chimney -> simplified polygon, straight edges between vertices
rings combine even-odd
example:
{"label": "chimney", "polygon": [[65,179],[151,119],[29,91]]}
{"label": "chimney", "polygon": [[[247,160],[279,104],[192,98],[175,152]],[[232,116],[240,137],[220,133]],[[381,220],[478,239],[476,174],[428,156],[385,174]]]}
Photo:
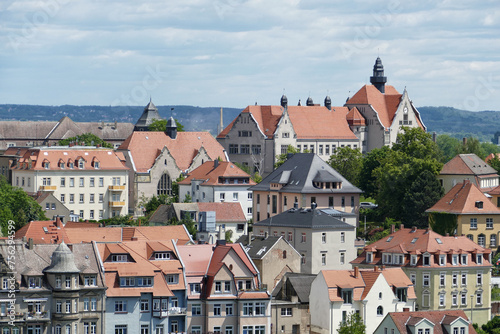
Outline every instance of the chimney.
{"label": "chimney", "polygon": [[463,146],[466,146],[467,144],[467,139],[465,136],[463,139]]}
{"label": "chimney", "polygon": [[312,202],[311,205],[311,209],[313,210],[317,208],[317,204],[314,202]]}
{"label": "chimney", "polygon": [[354,269],[354,277],[357,278],[359,277],[359,267],[355,266]]}
{"label": "chimney", "polygon": [[412,232],[416,232],[417,231],[417,227],[415,226],[412,227]]}
{"label": "chimney", "polygon": [[247,244],[248,246],[251,245],[253,232],[249,231],[247,237],[248,235],[248,240]]}
{"label": "chimney", "polygon": [[217,159],[215,159],[214,162],[214,169],[216,169],[217,168],[219,164],[219,160]]}
{"label": "chimney", "polygon": [[379,272],[379,270],[378,266],[374,266],[374,272]]}
{"label": "chimney", "polygon": [[404,223],[403,225],[401,222],[400,227],[401,230],[404,229]]}
{"label": "chimney", "polygon": [[59,216],[57,216],[55,222],[55,226],[59,228],[60,226],[61,228],[61,220]]}
{"label": "chimney", "polygon": [[33,238],[29,238],[28,241],[28,248],[29,250],[33,250],[34,241]]}
{"label": "chimney", "polygon": [[392,224],[390,229],[390,233],[392,234],[395,233],[395,226],[396,225]]}

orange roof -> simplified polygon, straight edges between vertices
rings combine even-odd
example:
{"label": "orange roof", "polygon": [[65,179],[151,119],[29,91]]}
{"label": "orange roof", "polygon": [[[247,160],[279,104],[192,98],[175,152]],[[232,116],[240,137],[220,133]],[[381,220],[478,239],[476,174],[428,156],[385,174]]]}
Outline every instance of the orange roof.
{"label": "orange roof", "polygon": [[355,126],[359,125],[360,126],[364,126],[366,125],[366,121],[365,118],[364,118],[356,107],[354,107],[350,109],[346,117],[348,122],[350,126]]}
{"label": "orange roof", "polygon": [[[483,194],[477,187],[476,185],[467,180],[462,183],[457,184],[434,205],[425,212],[443,212],[455,214],[500,214],[500,209],[492,203],[490,199]],[[476,202],[482,202],[481,208],[476,206]]]}
{"label": "orange roof", "polygon": [[50,221],[34,221],[30,222],[17,231],[15,235],[15,239],[22,239],[24,236],[28,239],[33,239],[34,244],[55,244],[60,243],[63,241],[66,243],[74,243],[74,241],[69,237],[61,223],[59,227],[57,226],[55,221]]}
{"label": "orange roof", "polygon": [[191,165],[195,157],[199,154],[200,150],[205,150],[210,158],[213,160],[220,158],[225,161],[225,156],[224,149],[210,133],[206,132],[178,132],[176,140],[171,138],[163,132],[137,131],[131,134],[122,144],[118,149],[121,150],[129,150],[136,168],[136,172],[145,173],[152,167],[156,159],[165,147],[173,158],[174,158],[178,168],[182,170],[187,170]]}
{"label": "orange roof", "polygon": [[210,259],[213,253],[212,249],[213,245],[207,244],[198,245],[178,245],[177,248],[180,256],[185,266],[185,270],[186,276],[196,276],[201,275],[202,277],[206,273]]}
{"label": "orange roof", "polygon": [[[415,325],[425,318],[426,319],[435,325],[433,329],[433,334],[449,334],[442,325],[446,319],[448,323],[460,317],[469,322],[469,320],[463,310],[454,310],[432,311],[428,310],[426,311],[404,312],[389,312],[388,315],[394,323],[399,333],[408,333],[407,326],[409,324]],[[471,323],[469,323],[469,334],[474,334],[478,333],[474,329]]]}
{"label": "orange roof", "polygon": [[70,239],[74,243],[87,243],[92,241],[103,242],[117,242],[122,241],[122,227],[72,227],[65,230]]}
{"label": "orange roof", "polygon": [[[179,184],[190,185],[192,180],[205,180],[201,185],[240,186],[249,186],[257,184],[252,180],[250,179],[250,175],[245,172],[231,162],[225,162],[209,161],[204,163],[200,166],[188,173],[188,176],[183,180],[179,182]],[[242,182],[234,183],[224,183],[224,179],[234,178],[239,180]],[[218,167],[215,167],[216,163]]]}
{"label": "orange roof", "polygon": [[215,211],[216,217],[217,222],[246,222],[247,220],[244,213],[240,203],[238,202],[198,202],[197,204],[200,212]]}
{"label": "orange roof", "polygon": [[270,296],[267,292],[259,291],[244,291],[239,294],[239,298],[242,299],[269,299],[270,297]]}
{"label": "orange roof", "polygon": [[451,175],[487,175],[485,176],[494,175],[498,172],[490,166],[484,161],[480,159],[477,155],[473,154],[459,154],[452,159],[444,165],[440,173],[440,174]]}
{"label": "orange roof", "polygon": [[[350,129],[346,118],[349,110],[345,107],[334,107],[330,110],[323,106],[288,106],[287,111],[298,139],[312,139],[316,138],[333,139],[358,139]],[[284,111],[283,106],[269,106],[251,105],[244,109],[241,113],[250,113],[253,118],[256,122],[261,132],[268,138],[272,138]],[[216,138],[223,138],[227,135],[234,125],[238,118],[237,116]]]}
{"label": "orange roof", "polygon": [[[400,254],[405,254],[405,252],[412,254],[425,254],[423,253],[435,254],[439,251],[445,253],[452,251],[456,253],[471,253],[476,252],[488,254],[492,251],[478,245],[468,238],[464,236],[443,236],[429,229],[404,228],[403,224],[401,229],[365,247],[362,254],[350,263],[353,264],[366,264],[366,252],[375,249],[374,260],[370,265],[378,265],[382,264],[382,253],[386,253],[389,249],[394,250],[396,245],[401,245],[403,250]],[[491,267],[488,257],[484,257],[482,266],[470,261],[469,266],[480,266]],[[431,257],[430,267],[439,266]],[[446,266],[453,266],[448,260]],[[408,260],[403,266],[409,266]],[[419,261],[418,267],[422,261]]]}
{"label": "orange roof", "polygon": [[[26,151],[20,160],[20,163],[11,169],[49,170],[57,170],[70,169],[68,162],[74,160],[78,157],[83,158],[86,162],[82,169],[75,163],[73,170],[77,171],[82,170],[129,170],[112,149],[102,148],[78,147],[48,147],[46,148],[32,148]],[[99,168],[96,169],[91,162],[94,158],[98,159],[100,163]],[[41,166],[45,162],[50,163],[47,169],[45,165]],[[59,162],[65,162],[62,166]],[[31,161],[31,167],[28,165]]]}

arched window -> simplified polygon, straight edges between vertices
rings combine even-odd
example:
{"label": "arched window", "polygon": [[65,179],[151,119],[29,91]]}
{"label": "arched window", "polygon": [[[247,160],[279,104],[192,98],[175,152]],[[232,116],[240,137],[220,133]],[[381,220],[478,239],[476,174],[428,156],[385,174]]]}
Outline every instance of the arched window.
{"label": "arched window", "polygon": [[482,246],[480,247],[485,247],[485,236],[484,234],[480,234],[478,237],[478,245]]}
{"label": "arched window", "polygon": [[287,255],[287,254],[286,250],[283,250],[283,259],[286,259]]}
{"label": "arched window", "polygon": [[377,314],[378,316],[382,316],[383,314],[383,308],[382,306],[378,306],[377,309]]}
{"label": "arched window", "polygon": [[55,333],[58,334],[62,334],[61,329],[61,325],[57,325],[55,329]]}
{"label": "arched window", "polygon": [[158,182],[157,189],[157,195],[160,195],[165,194],[170,195],[172,194],[171,189],[171,180],[168,174],[164,173],[166,174],[163,174]]}

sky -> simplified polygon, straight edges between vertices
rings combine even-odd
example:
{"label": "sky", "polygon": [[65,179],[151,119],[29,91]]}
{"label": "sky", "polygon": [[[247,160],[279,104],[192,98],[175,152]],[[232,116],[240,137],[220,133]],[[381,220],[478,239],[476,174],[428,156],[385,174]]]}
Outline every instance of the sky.
{"label": "sky", "polygon": [[0,0],[0,104],[81,105],[146,105],[151,97],[155,105],[191,105],[205,107],[228,107],[243,108],[251,104],[278,105],[282,94],[287,94],[289,104],[304,103],[308,97],[321,104],[328,94],[334,106],[339,106],[369,81],[377,55],[381,57],[389,84],[401,92],[406,89],[415,106],[448,106],[469,110],[500,110],[500,5],[497,0],[476,1],[464,0],[419,1],[387,0],[144,0]]}

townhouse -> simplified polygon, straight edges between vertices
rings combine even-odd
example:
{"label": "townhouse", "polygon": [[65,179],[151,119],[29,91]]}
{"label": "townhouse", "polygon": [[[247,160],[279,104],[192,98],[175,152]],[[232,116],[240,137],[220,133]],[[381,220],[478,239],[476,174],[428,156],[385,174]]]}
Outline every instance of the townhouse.
{"label": "townhouse", "polygon": [[50,191],[63,204],[70,210],[70,214],[75,214],[81,219],[98,220],[127,214],[128,202],[128,169],[124,164],[123,159],[111,149],[92,147],[47,147],[31,148],[26,151],[23,156],[13,162],[11,167],[12,175],[12,185],[22,188],[25,192],[32,194],[42,191]]}
{"label": "townhouse", "polygon": [[[475,242],[480,246],[495,250],[498,245],[498,239],[500,231],[500,210],[475,184],[468,180],[462,182],[457,184],[442,198],[434,205],[426,211],[429,215],[429,219],[437,226],[441,224],[446,224],[446,219],[451,216],[455,218],[456,223],[453,228],[458,235],[464,235],[471,240]],[[452,233],[455,231],[448,231]]]}
{"label": "townhouse", "polygon": [[63,242],[58,245],[48,244],[35,244],[31,241],[27,243],[20,240],[11,241],[0,244],[1,269],[0,273],[2,285],[0,293],[0,326],[2,333],[11,334],[28,333],[32,334],[91,333],[106,333],[104,328],[105,296],[106,286],[95,243],[67,245]]}
{"label": "townhouse", "polygon": [[485,324],[491,317],[491,291],[490,287],[491,277],[491,250],[480,246],[465,236],[442,236],[429,229],[405,228],[402,224],[400,229],[396,231],[392,228],[391,234],[378,241],[364,247],[363,252],[350,264],[364,268],[372,268],[377,266],[398,267],[402,269],[414,285],[417,298],[416,310],[421,311],[444,310],[464,310],[467,314],[473,313],[474,323]]}
{"label": "townhouse", "polygon": [[200,166],[189,172],[184,180],[178,182],[179,188],[179,200],[182,201],[186,196],[190,197],[192,202],[239,202],[248,221],[252,218],[252,192],[248,188],[256,184],[249,175],[234,164],[230,162],[216,160],[212,161],[207,161]]}
{"label": "townhouse", "polygon": [[359,212],[359,197],[362,192],[359,188],[355,187],[334,169],[317,155],[313,153],[297,153],[288,158],[285,162],[265,178],[258,184],[250,188],[253,193],[253,221],[258,222],[264,219],[269,218],[295,207],[310,207],[314,204],[319,208],[331,208],[341,212],[355,215],[357,225]]}
{"label": "townhouse", "polygon": [[240,244],[227,244],[219,240],[216,246],[203,244],[187,246],[176,246],[185,269],[187,293],[187,321],[186,328],[189,333],[198,334],[209,332],[231,334],[248,333],[263,334],[270,333],[271,328],[270,309],[270,295],[266,290],[261,288],[259,273],[243,248]]}
{"label": "townhouse", "polygon": [[301,264],[300,273],[316,274],[322,270],[329,269],[346,269],[351,268],[349,262],[356,257],[355,238],[356,240],[356,227],[346,223],[323,212],[323,210],[315,208],[309,209],[298,209],[292,208],[287,211],[253,224],[253,230],[256,235],[265,236],[266,234],[270,236],[276,237],[280,236],[293,246],[293,247],[301,256]]}
{"label": "townhouse", "polygon": [[346,321],[349,314],[358,312],[366,328],[366,333],[372,333],[389,311],[414,311],[416,298],[413,285],[401,268],[395,268],[379,270],[377,266],[372,270],[361,270],[356,266],[353,270],[322,270],[312,282],[309,300],[311,319],[311,332],[322,334],[331,333],[336,333],[341,323]]}

